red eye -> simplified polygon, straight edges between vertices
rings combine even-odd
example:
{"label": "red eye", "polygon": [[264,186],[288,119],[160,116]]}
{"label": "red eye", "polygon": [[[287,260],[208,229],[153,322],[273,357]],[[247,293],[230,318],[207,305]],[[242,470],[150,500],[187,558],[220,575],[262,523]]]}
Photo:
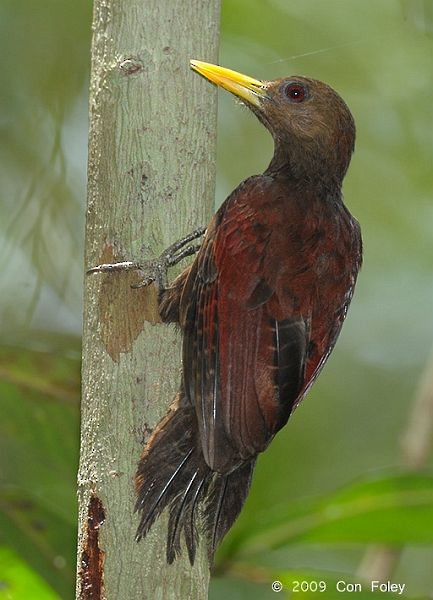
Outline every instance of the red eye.
{"label": "red eye", "polygon": [[291,83],[286,87],[285,91],[288,98],[293,102],[301,102],[305,99],[306,95],[306,90],[304,86],[299,83]]}

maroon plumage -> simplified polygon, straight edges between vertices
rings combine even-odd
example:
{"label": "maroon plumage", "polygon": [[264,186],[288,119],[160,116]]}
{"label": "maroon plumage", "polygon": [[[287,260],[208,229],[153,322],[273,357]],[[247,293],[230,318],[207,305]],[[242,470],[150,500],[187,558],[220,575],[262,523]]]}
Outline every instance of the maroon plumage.
{"label": "maroon plumage", "polygon": [[195,62],[194,68],[212,80],[240,96],[270,131],[275,139],[275,155],[264,174],[248,178],[227,199],[209,224],[201,247],[192,264],[169,287],[160,291],[160,314],[166,322],[179,322],[183,335],[183,380],[179,396],[167,417],[159,424],[142,454],[137,474],[137,508],[142,516],[136,537],[141,538],[167,504],[171,508],[166,558],[171,563],[180,549],[180,538],[183,530],[191,563],[194,559],[198,539],[196,506],[204,506],[204,533],[210,556],[239,513],[248,492],[251,475],[257,454],[265,449],[309,389],[334,347],[350,302],[361,261],[360,228],[343,203],[340,189],[354,147],[355,127],[347,106],[329,86],[311,79],[296,77],[262,83],[222,68]]}

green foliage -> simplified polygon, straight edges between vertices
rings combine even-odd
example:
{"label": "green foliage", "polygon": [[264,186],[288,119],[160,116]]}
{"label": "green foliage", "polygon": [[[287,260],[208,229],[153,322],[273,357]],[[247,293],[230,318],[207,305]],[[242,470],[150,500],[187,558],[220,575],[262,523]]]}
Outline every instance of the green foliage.
{"label": "green foliage", "polygon": [[12,551],[9,548],[0,546],[0,561],[1,577],[0,600],[28,600],[30,592],[32,600],[56,600],[58,596],[54,594],[39,575],[34,571]]}
{"label": "green foliage", "polygon": [[[365,263],[344,330],[332,357],[312,392],[259,461],[247,506],[220,550],[210,599],[275,599],[270,582],[281,580],[284,597],[295,579],[326,580],[330,590],[340,578],[355,582],[367,547],[372,543],[396,545],[400,553],[391,578],[407,584],[407,598],[425,597],[432,587],[433,537],[433,489],[430,456],[423,474],[403,470],[400,444],[433,336],[431,313],[431,235],[433,214],[430,199],[432,98],[431,81],[432,13],[428,2],[385,0],[375,3],[353,0],[287,2],[283,0],[227,0],[223,2],[220,63],[257,77],[272,78],[298,72],[327,81],[341,93],[356,117],[358,137],[355,155],[344,188],[347,203],[362,224],[365,246]],[[76,509],[75,482],[78,454],[79,337],[81,333],[82,250],[85,197],[85,152],[87,141],[87,96],[91,9],[87,0],[24,2],[3,2],[0,8],[0,42],[3,56],[9,57],[1,69],[0,106],[2,116],[0,234],[3,263],[1,272],[0,339],[0,599],[74,597]],[[252,116],[224,92],[220,93],[217,204],[245,177],[264,169],[272,153],[272,141]],[[357,598],[371,595],[367,586]]]}
{"label": "green foliage", "polygon": [[[64,598],[73,597],[76,557],[76,476],[78,452],[79,358],[67,358],[51,353],[44,353],[9,347],[0,347],[0,402],[2,418],[0,424],[0,542],[5,548],[14,549],[0,556],[0,573],[8,586],[8,573],[13,571],[12,565],[17,555],[17,573],[28,569],[28,577],[22,580],[12,598],[24,598],[25,585],[28,581],[27,598],[33,588],[34,571],[38,573]],[[68,340],[69,347],[73,349],[77,342]],[[41,598],[54,597],[43,591]],[[15,582],[10,587],[15,590]]]}
{"label": "green foliage", "polygon": [[347,543],[384,543],[400,546],[408,543],[433,544],[433,529],[426,527],[426,523],[433,522],[433,475],[409,475],[403,474],[349,484],[342,489],[314,500],[290,503],[286,508],[256,516],[255,522],[250,524],[245,530],[232,538],[231,555],[238,556],[260,554],[285,545],[302,542]]}

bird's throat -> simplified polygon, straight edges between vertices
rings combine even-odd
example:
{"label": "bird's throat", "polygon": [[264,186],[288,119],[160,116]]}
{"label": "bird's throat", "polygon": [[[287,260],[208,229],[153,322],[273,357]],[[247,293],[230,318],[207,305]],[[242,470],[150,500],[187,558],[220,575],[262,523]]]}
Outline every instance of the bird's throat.
{"label": "bird's throat", "polygon": [[340,191],[344,174],[333,168],[335,164],[332,157],[325,156],[320,151],[320,147],[313,143],[300,145],[296,143],[283,142],[279,140],[275,140],[274,155],[264,174],[279,178],[282,177],[291,181],[293,185],[308,187],[325,191],[327,195],[332,192]]}

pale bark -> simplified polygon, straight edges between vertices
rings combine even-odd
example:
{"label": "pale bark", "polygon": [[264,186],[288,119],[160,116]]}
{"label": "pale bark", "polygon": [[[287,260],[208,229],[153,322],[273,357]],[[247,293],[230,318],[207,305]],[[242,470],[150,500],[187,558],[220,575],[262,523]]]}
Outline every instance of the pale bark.
{"label": "pale bark", "polygon": [[[190,57],[216,63],[219,20],[219,0],[95,0],[91,76],[88,204],[85,268],[106,262],[152,258],[175,240],[208,221],[214,198],[216,91],[188,68]],[[165,413],[180,383],[180,338],[174,327],[158,324],[154,288],[131,290],[136,273],[88,275],[85,282],[84,315],[82,420],[79,490],[78,598],[106,598],[110,600],[206,599],[209,571],[202,543],[194,567],[190,567],[185,550],[172,567],[165,561],[166,517],[159,519],[144,542],[133,541],[139,518],[133,512],[135,498],[133,478],[145,437]],[[88,573],[100,561],[103,588],[99,589]]]}

